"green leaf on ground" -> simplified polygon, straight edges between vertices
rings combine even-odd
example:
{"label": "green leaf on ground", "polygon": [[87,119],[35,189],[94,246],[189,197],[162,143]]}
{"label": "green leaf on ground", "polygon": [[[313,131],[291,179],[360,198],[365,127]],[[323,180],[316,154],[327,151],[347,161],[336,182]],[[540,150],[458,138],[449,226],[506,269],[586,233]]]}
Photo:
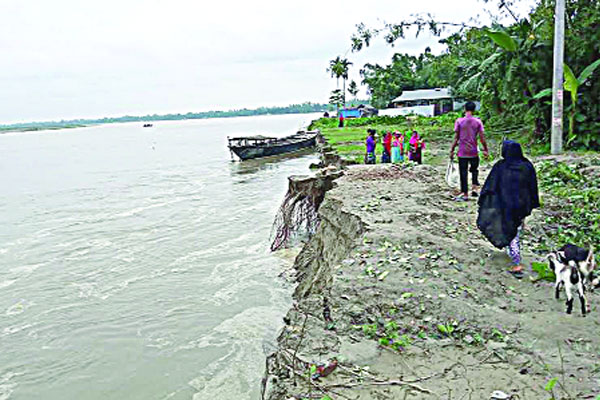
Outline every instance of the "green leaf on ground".
{"label": "green leaf on ground", "polygon": [[556,278],[554,271],[553,271],[549,268],[548,264],[544,263],[537,262],[533,262],[532,267],[533,271],[537,272],[538,276],[536,280],[544,280],[552,282],[554,282]]}
{"label": "green leaf on ground", "polygon": [[551,392],[557,383],[558,382],[558,378],[555,377],[555,378],[550,379],[544,388],[546,391]]}

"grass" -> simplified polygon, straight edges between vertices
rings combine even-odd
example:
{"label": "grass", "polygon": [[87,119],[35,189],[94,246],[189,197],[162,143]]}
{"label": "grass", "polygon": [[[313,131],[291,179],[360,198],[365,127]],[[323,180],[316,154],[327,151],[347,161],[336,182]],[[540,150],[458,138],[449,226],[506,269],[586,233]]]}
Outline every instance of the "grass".
{"label": "grass", "polygon": [[[424,163],[438,165],[446,162],[447,154],[454,135],[454,123],[456,119],[462,116],[462,112],[452,112],[440,116],[432,117],[417,116],[375,117],[352,119],[347,119],[343,128],[337,128],[338,119],[330,118],[322,118],[313,122],[308,129],[319,129],[328,141],[342,158],[360,163],[364,162],[365,144],[368,128],[377,130],[378,142],[376,152],[378,159],[382,151],[380,140],[386,131],[396,131],[405,132],[407,141],[412,130],[417,130],[428,146],[424,154]],[[486,126],[486,137],[490,151],[496,158],[500,158],[500,144],[504,138],[509,138],[524,144],[524,151],[531,155],[543,154],[549,152],[549,145],[537,144],[529,139],[529,135],[526,129],[522,127],[518,129],[507,129],[501,126]],[[494,161],[493,157],[487,161]],[[440,151],[442,147],[445,151]]]}
{"label": "grass", "polygon": [[[551,240],[555,245],[571,243],[587,248],[591,243],[597,249],[600,245],[600,180],[585,176],[580,172],[582,168],[593,166],[600,166],[600,159],[596,158],[585,158],[571,163],[548,161],[541,162],[537,166],[538,179],[540,189],[556,197],[560,204],[549,204],[547,208],[552,212],[546,217],[545,223],[548,228],[547,233]],[[539,250],[548,250],[545,245]]]}
{"label": "grass", "polygon": [[[309,129],[319,129],[332,146],[342,158],[359,163],[364,163],[366,131],[370,128],[377,130],[378,141],[376,151],[378,158],[383,149],[381,142],[381,138],[386,131],[397,131],[404,132],[408,138],[413,129],[417,130],[426,142],[435,141],[451,141],[454,120],[458,117],[458,113],[451,113],[443,116],[432,118],[418,116],[410,118],[404,116],[392,117],[375,117],[355,119],[347,119],[344,128],[338,128],[336,119],[322,118],[312,123]],[[437,163],[442,161],[428,157],[428,163]],[[428,156],[425,153],[424,158]]]}

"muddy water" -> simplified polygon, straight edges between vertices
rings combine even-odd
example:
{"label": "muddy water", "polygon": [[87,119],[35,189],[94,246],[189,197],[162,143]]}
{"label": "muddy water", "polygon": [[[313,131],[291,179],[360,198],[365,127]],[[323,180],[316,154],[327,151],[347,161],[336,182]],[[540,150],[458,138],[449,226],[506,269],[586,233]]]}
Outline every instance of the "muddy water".
{"label": "muddy water", "polygon": [[287,175],[304,172],[315,156],[231,164],[225,136],[264,133],[285,134],[294,132],[313,116],[257,117],[158,123],[152,128],[142,128],[140,123],[111,125],[59,131],[0,135],[0,349],[0,399],[158,399],[257,398],[265,351],[271,347],[285,311],[289,308],[291,289],[277,276],[290,259],[268,253],[268,238],[275,211],[286,190]]}

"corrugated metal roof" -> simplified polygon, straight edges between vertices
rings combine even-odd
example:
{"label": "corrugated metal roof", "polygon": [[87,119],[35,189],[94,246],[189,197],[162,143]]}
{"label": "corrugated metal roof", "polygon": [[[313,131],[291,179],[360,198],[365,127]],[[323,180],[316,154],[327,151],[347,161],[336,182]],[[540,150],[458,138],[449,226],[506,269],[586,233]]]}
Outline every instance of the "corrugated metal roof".
{"label": "corrugated metal roof", "polygon": [[427,100],[449,98],[453,97],[449,93],[449,88],[437,88],[435,89],[428,89],[408,91],[404,91],[401,96],[400,96],[391,101],[394,102],[400,102],[420,100]]}

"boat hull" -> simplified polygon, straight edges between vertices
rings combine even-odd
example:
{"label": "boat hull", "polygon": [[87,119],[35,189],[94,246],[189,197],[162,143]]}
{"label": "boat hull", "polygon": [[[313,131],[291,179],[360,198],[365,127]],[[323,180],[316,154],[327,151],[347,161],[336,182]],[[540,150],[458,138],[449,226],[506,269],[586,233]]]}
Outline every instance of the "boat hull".
{"label": "boat hull", "polygon": [[293,152],[316,146],[316,135],[303,140],[299,140],[292,143],[285,143],[272,145],[244,146],[229,146],[230,150],[242,160],[245,160],[263,157],[273,156],[286,153]]}

